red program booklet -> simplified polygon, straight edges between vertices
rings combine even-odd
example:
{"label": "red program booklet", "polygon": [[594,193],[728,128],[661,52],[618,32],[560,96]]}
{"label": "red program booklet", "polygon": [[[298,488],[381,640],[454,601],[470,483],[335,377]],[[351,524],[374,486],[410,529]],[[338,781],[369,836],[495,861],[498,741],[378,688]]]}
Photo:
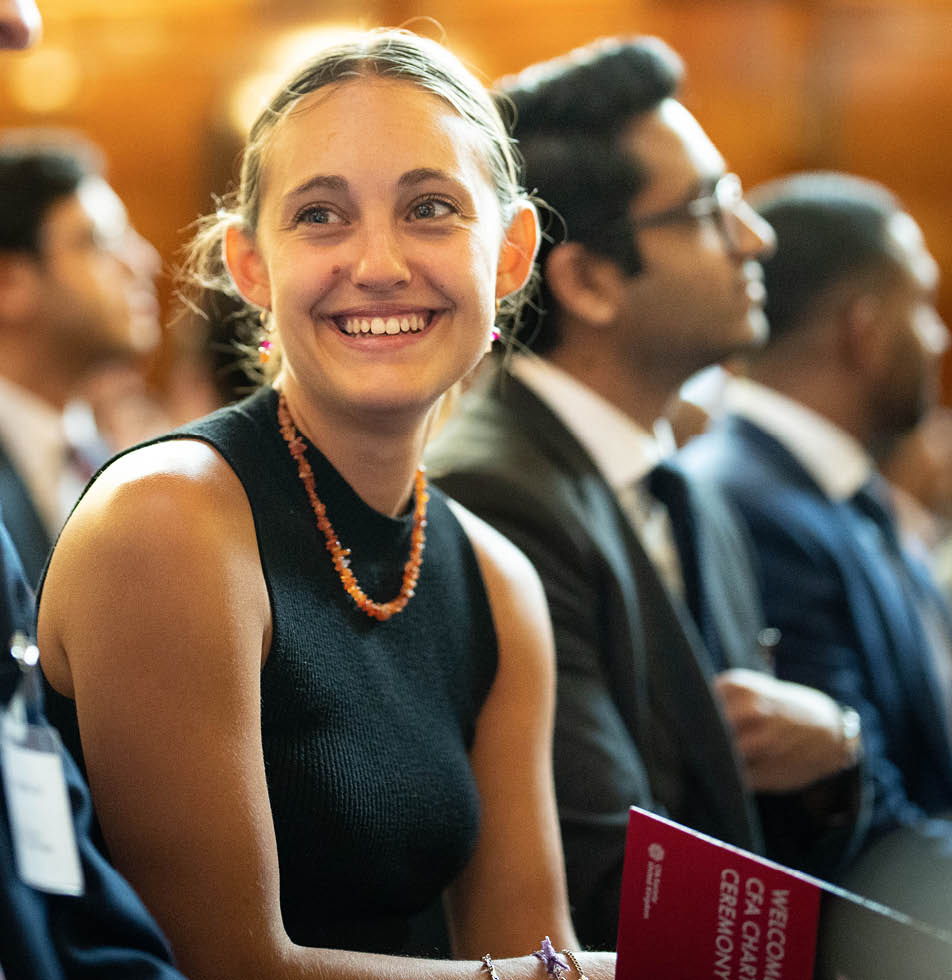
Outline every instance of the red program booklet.
{"label": "red program booklet", "polygon": [[692,830],[634,806],[630,812],[621,899],[616,980],[904,980],[952,980],[952,935],[915,921],[895,911]]}

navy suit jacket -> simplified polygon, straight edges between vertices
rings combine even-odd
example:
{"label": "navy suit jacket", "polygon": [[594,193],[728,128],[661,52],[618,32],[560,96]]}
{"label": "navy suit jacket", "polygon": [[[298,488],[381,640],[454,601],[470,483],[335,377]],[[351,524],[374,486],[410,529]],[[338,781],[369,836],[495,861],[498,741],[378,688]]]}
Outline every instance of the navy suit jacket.
{"label": "navy suit jacket", "polygon": [[[0,967],[8,980],[107,980],[183,980],[173,967],[167,942],[133,890],[96,849],[89,836],[92,811],[88,791],[71,757],[63,750],[62,756],[85,884],[83,896],[47,895],[23,883],[16,870],[5,796],[0,782]],[[0,627],[3,631],[0,652],[0,704],[6,706],[16,686],[19,670],[6,650],[12,629],[33,630],[32,596],[25,582],[21,565],[5,527],[0,522]]]}
{"label": "navy suit jacket", "polygon": [[952,754],[923,630],[900,585],[883,545],[855,503],[830,500],[790,452],[777,440],[747,420],[731,416],[718,427],[692,441],[681,456],[688,473],[723,490],[749,526],[758,557],[759,583],[768,620],[783,632],[775,653],[777,670],[782,677],[821,688],[838,701],[856,707],[862,718],[866,763],[876,788],[871,829],[882,831],[952,809]]}
{"label": "navy suit jacket", "polygon": [[48,531],[38,513],[29,491],[1,444],[0,446],[0,507],[7,530],[25,571],[27,580],[33,588],[37,586],[52,545]]}
{"label": "navy suit jacket", "polygon": [[19,557],[12,540],[2,521],[2,509],[0,509],[0,659],[11,659],[6,654],[12,634],[18,630],[30,635],[33,631],[33,593],[27,583]]}
{"label": "navy suit jacket", "polygon": [[[690,611],[670,598],[611,489],[584,448],[534,393],[507,374],[490,371],[476,383],[427,455],[428,472],[434,482],[511,539],[533,561],[545,588],[555,631],[558,665],[554,769],[570,897],[576,929],[582,944],[614,949],[628,808],[632,803],[658,811],[721,839],[755,851],[764,850],[764,831],[755,799],[744,783],[733,742],[710,687],[714,666],[709,651],[716,647],[723,666],[764,668],[756,640],[763,623],[743,541],[718,496],[688,490],[689,533],[677,534]],[[842,855],[855,825],[848,821],[829,834],[812,826],[808,835],[796,831],[797,802],[775,809],[788,842],[809,837],[813,848],[776,856],[815,869]]]}

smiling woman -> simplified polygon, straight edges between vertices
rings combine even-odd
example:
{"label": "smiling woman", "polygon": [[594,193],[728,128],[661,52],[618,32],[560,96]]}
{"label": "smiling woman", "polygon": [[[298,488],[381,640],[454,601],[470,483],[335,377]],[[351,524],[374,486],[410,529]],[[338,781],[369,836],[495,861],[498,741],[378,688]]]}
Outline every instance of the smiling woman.
{"label": "smiling woman", "polygon": [[[272,315],[283,356],[280,385],[293,413],[307,433],[359,424],[376,415],[391,428],[398,416],[408,421],[431,408],[443,393],[477,363],[488,345],[496,298],[522,285],[533,250],[533,212],[522,207],[504,242],[502,208],[487,177],[483,149],[471,126],[443,98],[401,80],[379,77],[334,83],[302,97],[270,133],[266,176],[257,206],[257,227],[231,225],[226,229],[225,254],[233,281],[246,299]],[[333,462],[346,474],[352,442],[345,437]],[[378,507],[390,511],[400,499],[386,500],[377,474]],[[318,161],[312,149],[318,134],[323,147]],[[353,139],[355,125],[363,136]]]}
{"label": "smiling woman", "polygon": [[[548,934],[564,947],[573,945],[550,772],[553,684],[552,644],[545,601],[533,569],[513,546],[426,484],[419,457],[443,395],[478,363],[490,340],[498,300],[518,296],[530,274],[537,241],[536,213],[520,191],[509,140],[486,92],[446,49],[407,32],[371,32],[318,55],[284,86],[252,129],[238,194],[202,228],[192,253],[198,280],[239,297],[267,323],[278,368],[272,383],[239,404],[120,457],[101,473],[75,511],[53,555],[41,598],[39,630],[51,712],[86,763],[105,843],[165,927],[185,971],[194,978],[472,978],[484,971],[488,950],[505,978],[540,976],[542,967],[528,954]],[[579,958],[592,980],[613,975],[614,956],[589,953]]]}

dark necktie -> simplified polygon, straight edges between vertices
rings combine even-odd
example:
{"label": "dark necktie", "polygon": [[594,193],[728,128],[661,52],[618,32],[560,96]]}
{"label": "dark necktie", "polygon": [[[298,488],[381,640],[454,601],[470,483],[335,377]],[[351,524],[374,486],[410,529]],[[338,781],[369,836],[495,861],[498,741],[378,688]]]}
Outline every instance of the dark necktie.
{"label": "dark necktie", "polygon": [[927,568],[916,559],[902,544],[890,496],[888,485],[882,477],[874,475],[857,492],[852,499],[856,507],[877,526],[885,549],[895,570],[917,598],[917,604],[924,600],[944,607],[944,602]]}
{"label": "dark necktie", "polygon": [[700,570],[700,552],[701,544],[698,538],[697,522],[687,483],[683,475],[674,467],[665,463],[659,463],[648,475],[647,484],[651,492],[667,509],[674,539],[681,562],[681,570],[684,587],[684,599],[708,650],[716,669],[722,669],[724,665],[717,625],[706,601]]}
{"label": "dark necktie", "polygon": [[902,546],[887,483],[879,475],[875,475],[852,497],[854,506],[877,525],[884,551],[906,600],[914,632],[922,635],[926,648],[926,653],[930,655],[929,673],[936,678],[938,699],[944,709],[947,730],[952,737],[952,619],[946,604],[928,569]]}

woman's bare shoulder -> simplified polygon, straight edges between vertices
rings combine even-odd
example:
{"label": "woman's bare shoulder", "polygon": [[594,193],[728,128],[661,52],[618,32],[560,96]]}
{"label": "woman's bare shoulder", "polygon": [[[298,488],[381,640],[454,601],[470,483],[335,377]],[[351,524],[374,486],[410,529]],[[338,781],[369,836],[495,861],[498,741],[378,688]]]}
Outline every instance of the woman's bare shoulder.
{"label": "woman's bare shoulder", "polygon": [[164,618],[180,621],[189,609],[204,609],[207,616],[223,613],[219,607],[228,595],[254,596],[262,618],[267,611],[254,530],[250,507],[238,477],[216,450],[201,440],[175,439],[135,449],[107,465],[82,498],[64,528],[54,550],[42,590],[37,628],[47,676],[56,688],[71,694],[69,658],[107,625],[119,635],[149,625],[158,630]]}

